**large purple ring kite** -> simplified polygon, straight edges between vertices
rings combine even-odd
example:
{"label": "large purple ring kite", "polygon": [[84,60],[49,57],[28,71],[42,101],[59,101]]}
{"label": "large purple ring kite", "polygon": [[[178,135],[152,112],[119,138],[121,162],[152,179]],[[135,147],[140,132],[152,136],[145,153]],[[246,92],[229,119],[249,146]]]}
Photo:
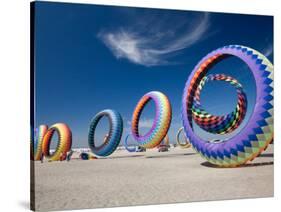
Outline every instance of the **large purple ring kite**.
{"label": "large purple ring kite", "polygon": [[[253,49],[247,47],[236,45],[230,45],[218,49],[210,53],[199,62],[191,73],[186,83],[182,100],[182,112],[183,124],[186,135],[189,139],[194,149],[210,162],[219,166],[226,167],[234,167],[245,163],[250,160],[252,160],[267,148],[268,144],[273,140],[273,65],[265,56]],[[201,81],[207,74],[210,68],[221,60],[230,56],[234,56],[239,58],[244,61],[251,71],[254,77],[256,85],[256,101],[253,112],[245,126],[240,132],[233,137],[222,142],[210,142],[204,140],[194,133],[193,126],[194,108],[196,92]]]}

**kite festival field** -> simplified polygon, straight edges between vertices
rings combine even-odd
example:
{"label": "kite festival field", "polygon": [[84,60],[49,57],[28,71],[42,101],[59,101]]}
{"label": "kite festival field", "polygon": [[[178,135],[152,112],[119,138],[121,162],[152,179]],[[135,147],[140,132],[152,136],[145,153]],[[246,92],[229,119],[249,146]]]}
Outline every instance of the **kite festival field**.
{"label": "kite festival field", "polygon": [[178,147],[170,148],[169,152],[157,152],[157,148],[146,152],[130,153],[125,150],[117,150],[110,156],[106,158],[84,161],[78,159],[78,153],[73,154],[73,159],[69,162],[35,162],[35,184],[34,188],[36,193],[35,200],[35,206],[37,210],[52,210],[111,207],[150,204],[173,203],[212,200],[265,197],[272,197],[274,192],[273,167],[273,145],[269,145],[268,149],[253,161],[241,167],[235,168],[219,168],[207,162],[191,148],[187,149],[182,149]]}

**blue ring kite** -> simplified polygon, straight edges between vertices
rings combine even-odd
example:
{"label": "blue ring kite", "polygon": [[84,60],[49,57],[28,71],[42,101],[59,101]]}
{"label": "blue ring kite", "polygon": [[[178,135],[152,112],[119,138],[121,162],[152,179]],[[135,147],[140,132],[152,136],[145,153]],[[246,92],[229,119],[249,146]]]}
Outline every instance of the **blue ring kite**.
{"label": "blue ring kite", "polygon": [[136,146],[132,147],[129,147],[128,143],[128,139],[131,135],[132,137],[132,134],[128,134],[125,139],[124,142],[124,146],[128,152],[136,152]]}
{"label": "blue ring kite", "polygon": [[[121,116],[118,112],[113,110],[108,109],[100,112],[92,119],[89,130],[88,139],[89,146],[91,150],[95,155],[104,157],[108,156],[114,152],[118,146],[120,142],[123,130],[123,121]],[[110,129],[107,137],[102,145],[98,146],[95,145],[95,141],[94,136],[96,128],[97,125],[100,120],[100,119],[105,116],[109,118]]]}

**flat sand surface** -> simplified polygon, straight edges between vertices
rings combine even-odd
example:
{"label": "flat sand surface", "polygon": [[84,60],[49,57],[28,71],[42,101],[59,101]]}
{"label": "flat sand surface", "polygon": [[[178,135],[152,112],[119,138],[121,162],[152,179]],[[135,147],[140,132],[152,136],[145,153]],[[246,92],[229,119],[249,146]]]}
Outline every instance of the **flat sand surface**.
{"label": "flat sand surface", "polygon": [[273,180],[273,145],[270,145],[268,149],[259,157],[245,166],[237,168],[220,168],[214,167],[192,149],[171,148],[169,152],[159,152],[152,150],[142,153],[130,153],[125,150],[118,150],[107,158],[87,161],[77,160],[58,162],[35,162],[35,190],[36,210],[52,210],[73,209],[92,208],[154,204],[198,201],[209,200],[217,200],[243,198],[268,197],[273,196],[274,189]]}

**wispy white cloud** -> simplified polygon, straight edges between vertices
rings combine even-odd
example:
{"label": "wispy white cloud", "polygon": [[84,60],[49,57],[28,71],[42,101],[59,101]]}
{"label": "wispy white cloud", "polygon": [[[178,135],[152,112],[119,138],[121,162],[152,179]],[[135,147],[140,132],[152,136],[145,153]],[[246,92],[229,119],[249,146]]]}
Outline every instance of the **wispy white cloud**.
{"label": "wispy white cloud", "polygon": [[167,59],[177,52],[193,45],[204,37],[210,25],[209,14],[204,12],[204,15],[194,18],[191,20],[186,20],[167,25],[164,23],[166,19],[159,21],[150,22],[146,25],[135,27],[120,28],[113,31],[102,30],[98,35],[98,36],[112,52],[117,59],[126,59],[133,63],[148,66],[166,65],[174,63]]}

